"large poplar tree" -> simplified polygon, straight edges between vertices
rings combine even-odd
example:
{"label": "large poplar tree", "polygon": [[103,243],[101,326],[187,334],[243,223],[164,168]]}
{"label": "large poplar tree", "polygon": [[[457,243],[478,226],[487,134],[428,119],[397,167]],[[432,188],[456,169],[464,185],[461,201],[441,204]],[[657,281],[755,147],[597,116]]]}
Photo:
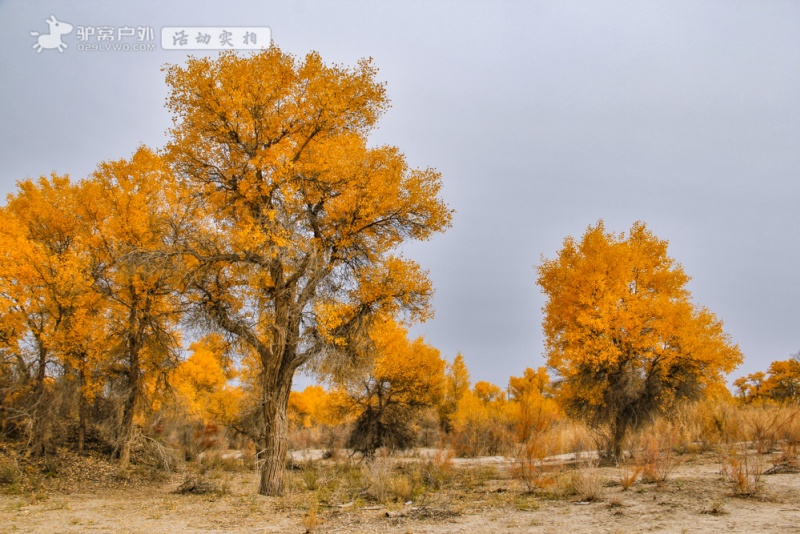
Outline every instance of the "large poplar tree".
{"label": "large poplar tree", "polygon": [[326,65],[315,52],[299,60],[275,47],[247,57],[226,53],[215,59],[198,58],[167,68],[168,106],[175,120],[166,154],[178,177],[193,193],[201,222],[182,244],[188,270],[185,289],[199,316],[234,339],[258,361],[259,403],[253,416],[258,422],[260,494],[281,494],[287,443],[287,404],[294,374],[300,366],[323,354],[347,353],[347,345],[377,312],[393,314],[404,312],[417,319],[428,316],[432,287],[423,269],[394,252],[406,239],[424,239],[448,227],[451,213],[439,197],[440,174],[432,169],[411,169],[398,149],[390,146],[369,147],[366,139],[389,103],[372,63],[365,59],[353,67]]}
{"label": "large poplar tree", "polygon": [[628,432],[648,422],[654,415],[668,411],[678,400],[697,398],[711,385],[723,383],[725,373],[732,371],[742,360],[742,353],[723,330],[721,321],[707,309],[694,303],[686,286],[689,278],[678,263],[667,255],[667,241],[658,239],[640,222],[634,223],[628,235],[608,233],[602,222],[589,227],[579,242],[569,236],[555,259],[543,261],[538,268],[538,282],[547,298],[543,321],[548,365],[558,373],[561,397],[568,412],[586,419],[589,423],[609,429],[609,454],[619,460],[624,439]]}

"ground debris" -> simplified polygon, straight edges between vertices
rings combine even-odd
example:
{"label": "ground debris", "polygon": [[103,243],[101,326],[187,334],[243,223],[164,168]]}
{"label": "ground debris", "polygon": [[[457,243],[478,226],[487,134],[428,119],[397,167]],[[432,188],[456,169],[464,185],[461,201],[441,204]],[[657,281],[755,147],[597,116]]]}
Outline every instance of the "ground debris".
{"label": "ground debris", "polygon": [[177,489],[174,493],[183,494],[201,494],[218,493],[222,490],[217,484],[203,479],[197,476],[188,475],[184,481]]}
{"label": "ground debris", "polygon": [[795,474],[800,473],[800,466],[797,462],[791,461],[786,461],[777,464],[770,468],[764,471],[763,475],[786,474]]}

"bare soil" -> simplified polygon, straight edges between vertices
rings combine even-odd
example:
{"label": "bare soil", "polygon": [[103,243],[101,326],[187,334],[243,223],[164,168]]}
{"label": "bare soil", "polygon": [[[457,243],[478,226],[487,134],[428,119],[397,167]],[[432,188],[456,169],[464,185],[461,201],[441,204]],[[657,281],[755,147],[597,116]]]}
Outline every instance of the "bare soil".
{"label": "bare soil", "polygon": [[[597,499],[590,502],[544,490],[528,493],[525,487],[511,476],[512,460],[500,457],[453,461],[455,471],[465,474],[439,490],[429,491],[409,502],[384,504],[366,501],[314,504],[320,496],[297,483],[297,473],[286,497],[256,496],[257,480],[252,470],[208,472],[204,475],[219,491],[203,494],[175,493],[186,480],[186,473],[159,474],[138,468],[121,474],[102,458],[62,454],[57,472],[40,473],[37,466],[16,460],[21,472],[28,472],[33,483],[0,483],[0,532],[115,532],[151,534],[173,532],[395,532],[399,533],[492,532],[535,532],[569,534],[587,532],[800,532],[800,474],[777,474],[762,477],[763,489],[752,497],[737,496],[730,481],[722,473],[718,454],[709,452],[683,456],[665,483],[657,484],[638,481],[624,492],[620,484],[621,468],[589,468],[596,476],[600,490]],[[315,452],[296,453],[296,459],[324,463]],[[423,451],[401,461],[422,460],[430,451]]]}

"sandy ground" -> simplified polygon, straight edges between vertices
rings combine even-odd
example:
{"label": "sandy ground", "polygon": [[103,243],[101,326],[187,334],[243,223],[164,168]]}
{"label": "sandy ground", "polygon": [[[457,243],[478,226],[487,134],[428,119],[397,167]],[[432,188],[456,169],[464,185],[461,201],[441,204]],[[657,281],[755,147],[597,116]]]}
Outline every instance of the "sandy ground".
{"label": "sandy ground", "polygon": [[[625,492],[617,482],[622,472],[615,468],[603,468],[596,471],[605,483],[599,501],[590,502],[526,495],[505,469],[511,462],[502,456],[454,462],[461,468],[488,463],[495,465],[497,476],[483,481],[468,492],[439,492],[407,505],[355,507],[347,503],[319,509],[314,532],[394,532],[398,533],[493,532],[593,533],[598,532],[749,532],[800,533],[800,474],[776,474],[762,477],[766,489],[757,497],[734,497],[730,483],[723,478],[716,455],[705,454],[685,460],[662,485],[637,482]],[[221,474],[227,491],[222,495],[181,495],[174,492],[182,480],[181,474],[149,487],[113,488],[89,494],[53,492],[43,496],[0,495],[0,532],[117,532],[154,534],[172,532],[305,532],[302,493],[285,499],[255,496],[256,476],[250,472]],[[306,452],[306,459],[316,457],[317,452]]]}

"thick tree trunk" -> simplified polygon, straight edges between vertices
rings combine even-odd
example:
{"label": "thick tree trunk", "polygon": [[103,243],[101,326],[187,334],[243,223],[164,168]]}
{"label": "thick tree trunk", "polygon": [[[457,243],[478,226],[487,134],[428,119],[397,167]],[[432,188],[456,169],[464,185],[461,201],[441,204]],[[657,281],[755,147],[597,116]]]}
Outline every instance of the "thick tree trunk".
{"label": "thick tree trunk", "polygon": [[287,412],[289,395],[292,383],[292,371],[286,371],[278,374],[277,379],[270,384],[265,384],[264,389],[263,415],[265,423],[265,432],[263,449],[259,454],[259,467],[260,475],[259,494],[273,496],[282,494],[284,489],[284,480],[285,464],[288,447],[288,423]]}
{"label": "thick tree trunk", "polygon": [[[130,452],[133,439],[134,417],[139,395],[140,386],[139,382],[140,378],[140,364],[139,353],[140,345],[138,335],[132,335],[128,341],[128,355],[129,359],[128,380],[128,395],[125,402],[118,443],[120,467],[124,468],[128,466],[130,459]],[[136,319],[135,310],[132,306],[131,312],[130,323],[132,325],[136,324]]]}

